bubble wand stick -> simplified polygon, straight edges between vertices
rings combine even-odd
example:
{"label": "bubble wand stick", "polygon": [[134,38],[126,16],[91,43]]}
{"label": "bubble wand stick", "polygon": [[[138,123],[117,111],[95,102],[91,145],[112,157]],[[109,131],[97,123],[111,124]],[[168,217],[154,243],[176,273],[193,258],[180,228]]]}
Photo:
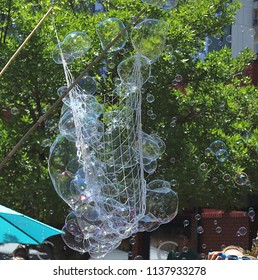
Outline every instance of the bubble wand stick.
{"label": "bubble wand stick", "polygon": [[31,38],[34,34],[36,32],[47,17],[52,11],[53,9],[53,7],[51,7],[39,22],[28,36],[20,46],[9,60],[5,66],[3,68],[0,73],[0,77],[1,77],[17,56],[24,46]]}
{"label": "bubble wand stick", "polygon": [[25,134],[9,153],[3,160],[0,164],[0,172],[6,164],[12,157],[20,148],[22,145],[28,138],[45,119],[47,119],[49,116],[62,101],[63,99],[71,90],[83,77],[83,76],[105,56],[108,51],[125,33],[139,18],[140,16],[146,12],[146,8],[143,8],[129,23],[117,36],[114,40],[110,42],[106,48],[102,51],[100,55],[95,58],[88,66],[76,79],[67,89],[53,104],[36,122]]}

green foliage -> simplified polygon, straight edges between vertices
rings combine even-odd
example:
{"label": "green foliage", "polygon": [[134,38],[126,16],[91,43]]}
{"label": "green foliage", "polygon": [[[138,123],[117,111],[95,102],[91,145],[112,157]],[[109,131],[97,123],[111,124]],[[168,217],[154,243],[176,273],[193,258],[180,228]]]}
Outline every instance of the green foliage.
{"label": "green foliage", "polygon": [[[156,78],[156,84],[148,83],[144,86],[143,99],[143,130],[148,133],[155,133],[162,137],[167,147],[165,155],[158,160],[159,168],[155,174],[147,177],[147,181],[159,177],[177,183],[173,188],[178,193],[180,201],[180,209],[196,206],[205,206],[228,209],[246,207],[246,196],[256,191],[257,177],[256,173],[257,113],[257,90],[243,74],[243,70],[247,68],[252,59],[252,55],[248,50],[240,54],[238,58],[233,59],[229,49],[213,52],[203,61],[194,58],[197,52],[203,48],[206,37],[221,34],[226,26],[233,23],[235,14],[240,7],[238,2],[229,3],[225,0],[181,0],[176,8],[168,12],[144,4],[140,1],[126,0],[104,1],[105,12],[93,15],[89,7],[95,1],[77,1],[55,0],[53,5],[54,10],[18,55],[1,79],[0,100],[1,115],[0,122],[1,133],[0,146],[1,159],[5,157],[26,132],[52,104],[57,98],[56,90],[65,83],[62,66],[55,64],[50,54],[57,43],[56,32],[60,40],[72,31],[84,31],[92,38],[92,46],[82,59],[76,59],[70,68],[75,79],[102,50],[96,31],[96,25],[103,20],[112,17],[117,17],[127,25],[142,8],[147,9],[145,13],[136,23],[145,18],[163,19],[169,23],[169,33],[167,44],[173,47],[174,53],[164,53],[152,67],[152,73]],[[68,208],[56,194],[48,174],[47,165],[49,146],[58,134],[57,126],[60,112],[59,107],[38,129],[26,142],[0,173],[1,203],[48,222],[57,223],[62,222]],[[2,68],[51,6],[50,0],[29,1],[7,0],[1,2],[0,8],[3,18],[0,33],[0,68]],[[98,79],[98,97],[102,97],[112,90],[117,76],[116,68],[109,66],[106,79],[101,78],[99,68],[104,65],[102,60],[88,73]],[[205,150],[213,140],[223,140],[227,146],[229,153],[228,160],[222,163],[205,154]],[[109,65],[117,66],[120,61],[135,53],[129,40],[126,45],[125,53],[108,53],[105,58]],[[236,173],[242,171],[247,172],[251,185],[243,187],[236,185],[233,179]],[[155,103],[149,103],[144,100],[149,92],[155,96]],[[183,77],[183,81],[173,86],[173,80],[178,73]],[[148,110],[153,110],[156,116],[155,121],[148,116]],[[227,182],[223,179],[227,173],[232,178]],[[204,162],[208,165],[207,169],[199,168]],[[15,114],[11,114],[12,107],[18,109]]]}

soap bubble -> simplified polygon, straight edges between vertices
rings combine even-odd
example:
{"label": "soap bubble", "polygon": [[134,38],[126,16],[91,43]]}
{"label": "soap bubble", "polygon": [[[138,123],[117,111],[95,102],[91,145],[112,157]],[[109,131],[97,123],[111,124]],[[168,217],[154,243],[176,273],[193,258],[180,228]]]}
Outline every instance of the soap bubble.
{"label": "soap bubble", "polygon": [[168,32],[169,24],[163,20],[151,19],[146,19],[135,26],[131,33],[131,41],[136,52],[137,52],[144,56],[148,59],[148,63],[151,64],[155,62],[159,57],[165,49],[166,37]]}
{"label": "soap bubble", "polygon": [[147,184],[146,208],[146,213],[153,213],[157,218],[157,220],[160,224],[167,223],[173,219],[176,215],[178,210],[178,198],[176,193],[172,190],[170,186],[171,186],[169,182],[162,180],[154,180]]}
{"label": "soap bubble", "polygon": [[171,181],[171,185],[174,186],[178,185],[177,184],[177,180],[176,179],[172,179]]}
{"label": "soap bubble", "polygon": [[232,179],[231,178],[230,174],[224,174],[223,177],[224,181],[228,182]]}
{"label": "soap bubble", "polygon": [[148,80],[149,83],[154,84],[156,81],[156,77],[152,75],[151,75]]}
{"label": "soap bubble", "polygon": [[215,155],[217,160],[219,160],[221,162],[225,162],[228,158],[228,151],[225,149],[220,149],[216,151]]}
{"label": "soap bubble", "polygon": [[153,174],[157,168],[157,161],[155,160],[152,161],[148,163],[144,163],[143,165],[144,171],[150,174]]}
{"label": "soap bubble", "polygon": [[206,171],[208,167],[207,163],[201,163],[200,168],[202,171]]}
{"label": "soap bubble", "polygon": [[248,216],[251,218],[249,219],[254,219],[255,215],[255,212],[253,208],[249,208],[248,211]]}
{"label": "soap bubble", "polygon": [[126,84],[130,84],[133,86],[140,87],[145,83],[146,83],[149,78],[151,74],[151,69],[148,60],[145,56],[141,55],[135,55],[126,59],[119,63],[117,70],[119,76],[122,82]]}
{"label": "soap bubble", "polygon": [[235,183],[240,186],[243,186],[248,184],[249,183],[249,179],[247,174],[243,172],[240,172],[236,174],[234,178]]}
{"label": "soap bubble", "polygon": [[190,224],[189,220],[184,220],[183,223],[184,227],[186,227]]}
{"label": "soap bubble", "polygon": [[222,228],[219,226],[217,226],[216,229],[216,233],[221,233],[222,232]]}
{"label": "soap bubble", "polygon": [[150,94],[147,94],[146,100],[148,103],[152,103],[156,100],[155,99],[154,95]]}
{"label": "soap bubble", "polygon": [[85,76],[83,77],[82,77],[78,83],[78,84],[82,90],[84,90],[86,94],[91,95],[93,95],[96,91],[97,86],[96,85],[96,80],[93,78],[89,76]]}
{"label": "soap bubble", "polygon": [[200,219],[201,221],[201,214],[196,214],[195,217],[195,219],[199,221]]}
{"label": "soap bubble", "polygon": [[67,65],[68,64],[72,63],[74,59],[82,57],[88,50],[90,48],[91,44],[91,38],[85,33],[79,31],[75,31],[68,34],[61,43],[57,44],[53,51],[52,52],[52,56],[54,60],[57,64],[62,64],[64,59]]}
{"label": "soap bubble", "polygon": [[239,228],[238,231],[241,236],[243,236],[247,234],[247,230],[246,227],[243,226]]}
{"label": "soap bubble", "polygon": [[[122,21],[117,18],[109,18],[105,20],[104,20],[97,25],[96,30],[97,33],[100,40],[102,49],[106,49],[109,44],[120,34],[125,27]],[[108,52],[112,52],[120,50],[124,48],[125,46],[128,35],[128,34],[127,30],[124,35],[108,50]]]}
{"label": "soap bubble", "polygon": [[73,114],[71,110],[67,110],[61,117],[59,121],[59,127],[60,133],[66,137],[69,141],[76,141],[75,126],[73,116]]}
{"label": "soap bubble", "polygon": [[210,148],[212,153],[215,155],[216,155],[216,153],[220,150],[227,150],[227,148],[224,142],[220,140],[215,140],[217,141],[212,142],[209,147]]}
{"label": "soap bubble", "polygon": [[204,233],[204,230],[202,226],[198,226],[197,229],[197,233],[200,234]]}
{"label": "soap bubble", "polygon": [[13,115],[17,115],[19,113],[19,109],[16,107],[12,107],[11,110],[11,114]]}
{"label": "soap bubble", "polygon": [[232,35],[227,35],[226,40],[227,42],[232,43]]}

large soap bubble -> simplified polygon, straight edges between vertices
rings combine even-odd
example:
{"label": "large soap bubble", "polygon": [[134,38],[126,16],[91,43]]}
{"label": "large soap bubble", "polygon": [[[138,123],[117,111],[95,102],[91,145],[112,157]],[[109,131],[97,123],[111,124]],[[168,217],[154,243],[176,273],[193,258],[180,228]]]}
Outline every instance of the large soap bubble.
{"label": "large soap bubble", "polygon": [[167,33],[168,33],[169,25],[166,21],[154,19],[146,19],[135,26],[131,33],[131,41],[135,50],[139,53],[146,57],[147,57],[149,63],[151,64],[155,62],[159,57],[164,50],[165,49]]}
{"label": "large soap bubble", "polygon": [[54,61],[58,64],[62,64],[64,61],[68,64],[72,63],[74,59],[82,57],[85,53],[90,48],[91,44],[91,38],[85,33],[78,31],[77,31],[69,33],[62,42],[58,43],[52,52],[52,56]]}
{"label": "large soap bubble", "polygon": [[83,77],[82,77],[78,83],[78,84],[85,93],[89,95],[93,95],[96,91],[97,87],[96,83],[96,79],[91,77],[87,75]]}
{"label": "large soap bubble", "polygon": [[[116,38],[125,27],[122,21],[116,18],[109,18],[99,23],[96,28],[96,31],[100,40],[102,49],[106,49],[109,44]],[[125,34],[107,51],[112,52],[117,51],[124,48],[128,36],[128,32],[126,30]]]}
{"label": "large soap bubble", "polygon": [[148,60],[145,56],[139,55],[134,55],[124,60],[118,65],[117,70],[119,76],[121,80],[124,84],[131,84],[131,86],[135,86],[141,88],[142,85],[147,82],[148,79],[151,74],[151,69],[149,63],[148,65]]}

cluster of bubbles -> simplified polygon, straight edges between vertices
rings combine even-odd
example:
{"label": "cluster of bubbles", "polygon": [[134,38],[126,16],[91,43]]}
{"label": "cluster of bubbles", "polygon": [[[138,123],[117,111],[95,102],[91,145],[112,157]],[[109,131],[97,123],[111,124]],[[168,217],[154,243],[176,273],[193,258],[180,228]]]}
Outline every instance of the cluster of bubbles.
{"label": "cluster of bubbles", "polygon": [[207,155],[215,156],[217,160],[221,162],[225,162],[228,158],[228,154],[229,154],[225,143],[224,142],[220,140],[215,140],[217,141],[213,141],[210,145],[205,151]]}
{"label": "cluster of bubbles", "polygon": [[[89,76],[84,76],[63,100],[63,105],[59,123],[59,134],[50,148],[49,165],[49,173],[56,191],[61,198],[72,208],[66,218],[62,237],[67,246],[82,253],[87,252],[94,258],[101,258],[119,246],[122,240],[139,232],[156,230],[161,224],[170,222],[176,216],[178,209],[178,198],[176,193],[172,190],[170,181],[156,179],[146,183],[145,175],[154,173],[157,167],[157,160],[164,152],[166,147],[164,142],[158,135],[145,133],[142,129],[141,117],[142,99],[141,87],[152,77],[151,72],[151,66],[158,58],[164,50],[169,26],[165,21],[154,19],[145,19],[134,27],[130,35],[135,54],[125,59],[118,64],[117,71],[120,81],[102,104],[95,95],[97,88],[95,79]],[[84,53],[89,49],[91,40],[84,32],[72,32],[60,43],[56,46],[52,53],[54,61],[64,67],[67,85],[58,89],[58,96],[63,95],[72,83],[73,79],[67,65]],[[96,28],[97,34],[103,49],[107,48],[112,40],[123,30],[124,25],[118,18],[110,18],[99,23]],[[129,34],[126,34],[112,46],[109,51],[120,51],[125,45]],[[148,1],[166,5],[173,5],[174,1]]]}
{"label": "cluster of bubbles", "polygon": [[[228,158],[229,153],[227,149],[226,145],[223,141],[219,140],[216,140],[211,143],[208,148],[204,149],[207,156],[215,156],[216,159],[220,162],[225,162]],[[233,179],[234,183],[239,186],[246,186],[250,185],[250,181],[248,175],[244,172],[237,172],[232,179]],[[223,175],[223,180],[227,182],[231,181],[231,177],[228,173]],[[203,162],[200,166],[200,170],[206,171],[207,169],[207,164]],[[215,176],[212,181],[216,184],[218,180]]]}

